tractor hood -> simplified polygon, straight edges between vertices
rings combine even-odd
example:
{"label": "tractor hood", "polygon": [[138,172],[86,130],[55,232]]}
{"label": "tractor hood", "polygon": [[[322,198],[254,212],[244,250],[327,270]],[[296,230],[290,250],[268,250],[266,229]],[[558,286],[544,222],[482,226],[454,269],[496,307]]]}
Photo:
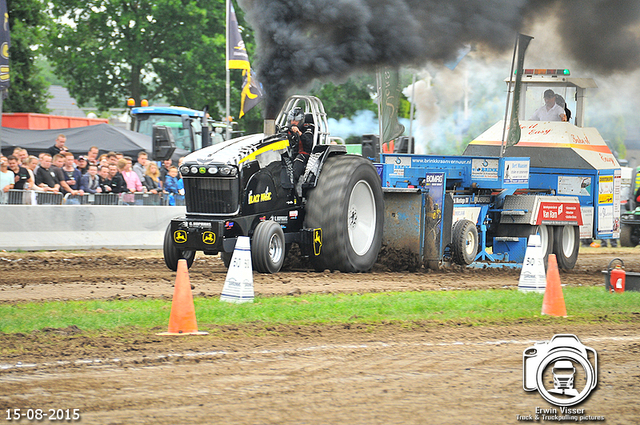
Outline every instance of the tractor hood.
{"label": "tractor hood", "polygon": [[[521,129],[521,138],[517,144],[506,149],[504,156],[511,157],[530,157],[530,167],[570,169],[594,169],[599,170],[620,168],[619,164],[607,145],[595,128],[584,128],[578,127],[571,123],[562,122],[522,121],[520,125]],[[468,145],[463,154],[475,156],[482,155],[500,156],[503,135],[504,121],[500,121],[479,136]],[[508,133],[508,128],[504,134]]]}
{"label": "tractor hood", "polygon": [[210,146],[197,151],[190,154],[185,157],[185,163],[203,165],[213,163],[240,166],[244,163],[254,160],[260,160],[265,156],[269,156],[274,154],[279,155],[282,150],[286,149],[290,145],[286,137],[278,135],[271,135],[266,137],[261,133],[237,138]]}

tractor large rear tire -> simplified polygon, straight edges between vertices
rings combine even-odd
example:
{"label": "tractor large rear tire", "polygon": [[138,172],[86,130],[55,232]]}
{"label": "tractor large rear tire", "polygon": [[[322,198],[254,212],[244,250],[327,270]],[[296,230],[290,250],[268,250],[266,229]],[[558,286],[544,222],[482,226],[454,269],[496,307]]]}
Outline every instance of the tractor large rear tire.
{"label": "tractor large rear tire", "polygon": [[165,233],[163,248],[163,253],[166,266],[173,271],[177,271],[178,261],[181,259],[186,259],[188,268],[190,268],[194,261],[196,253],[195,251],[188,251],[180,250],[175,246],[171,232],[171,226],[169,225]]}
{"label": "tractor large rear tire", "polygon": [[380,178],[371,162],[362,157],[353,155],[330,156],[324,163],[316,187],[309,191],[306,210],[305,227],[314,229],[321,228],[322,244],[315,248],[318,255],[311,254],[311,261],[315,269],[321,271],[326,269],[347,272],[360,272],[369,271],[375,263],[382,243],[383,219],[384,208]]}

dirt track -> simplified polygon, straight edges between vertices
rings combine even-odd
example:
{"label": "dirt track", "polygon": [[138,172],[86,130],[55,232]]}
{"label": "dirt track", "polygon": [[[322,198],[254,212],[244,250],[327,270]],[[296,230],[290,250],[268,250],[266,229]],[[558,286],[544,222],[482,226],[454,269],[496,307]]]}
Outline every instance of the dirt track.
{"label": "dirt track", "polygon": [[[39,331],[24,335],[0,335],[0,394],[0,416],[7,422],[6,409],[80,409],[82,423],[112,424],[245,423],[363,423],[517,423],[516,416],[534,414],[536,407],[551,407],[537,392],[528,393],[522,390],[522,351],[535,341],[547,340],[556,333],[573,333],[599,353],[599,385],[582,406],[586,414],[604,416],[610,424],[639,423],[640,337],[637,318],[630,317],[624,325],[604,322],[586,326],[559,319],[549,326],[527,325],[492,327],[443,326],[427,323],[344,326],[275,326],[265,330],[264,323],[237,327],[218,327],[212,335],[177,339],[135,334],[88,336],[78,328]],[[0,253],[0,302],[9,303],[41,300],[143,297],[171,297],[175,275],[167,270],[158,251],[98,251],[92,252]],[[272,276],[254,275],[255,292],[262,295],[316,292],[355,292],[517,287],[517,270],[452,270],[440,272],[392,272],[380,264],[372,274],[317,273],[295,269]],[[560,275],[564,285],[603,285],[602,271],[613,257],[622,257],[629,270],[640,271],[640,248],[587,250],[581,253],[577,269]],[[226,272],[218,258],[199,257],[189,273],[195,296],[219,297]]]}
{"label": "dirt track", "polygon": [[[0,302],[140,297],[172,297],[175,275],[165,267],[161,251],[149,250],[117,251],[102,250],[96,251],[17,253],[0,253]],[[319,273],[294,265],[275,275],[253,274],[256,295],[285,295],[291,293],[318,293],[397,291],[502,288],[518,286],[519,270],[490,269],[476,270],[455,267],[436,272],[426,270],[393,272],[389,269],[407,267],[394,259],[388,265],[376,264],[373,273],[347,274],[325,272]],[[603,285],[602,272],[612,258],[621,257],[629,270],[640,270],[640,246],[636,249],[615,249],[611,248],[589,249],[581,253],[575,269],[562,274],[562,283],[569,285]],[[226,276],[226,270],[219,258],[199,254],[189,273],[195,296],[219,296]]]}

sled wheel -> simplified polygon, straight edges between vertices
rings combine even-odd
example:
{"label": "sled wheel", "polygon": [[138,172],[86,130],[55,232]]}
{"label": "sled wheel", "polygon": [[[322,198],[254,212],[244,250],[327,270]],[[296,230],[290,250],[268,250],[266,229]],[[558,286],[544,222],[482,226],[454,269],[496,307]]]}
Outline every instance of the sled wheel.
{"label": "sled wheel", "polygon": [[548,262],[548,256],[553,252],[554,242],[554,230],[552,226],[541,225],[536,227],[534,234],[538,234],[540,236],[541,244],[541,250],[543,254],[543,261],[546,269]]}
{"label": "sled wheel", "polygon": [[362,272],[370,270],[374,265],[381,246],[383,225],[383,202],[380,178],[371,162],[362,157],[353,155],[330,156],[324,163],[316,187],[309,191],[305,222],[305,228],[322,229],[311,251],[311,261],[315,269],[321,271],[327,269],[345,272]]}
{"label": "sled wheel", "polygon": [[188,250],[181,250],[176,247],[173,241],[171,230],[171,226],[169,225],[165,233],[163,248],[163,253],[166,266],[173,271],[177,271],[178,261],[181,259],[186,259],[188,268],[190,268],[194,261],[196,252]]}
{"label": "sled wheel", "polygon": [[570,270],[574,268],[577,260],[580,242],[580,234],[578,226],[565,225],[565,226],[556,227],[554,231],[554,238],[553,240],[554,250],[553,250],[556,255],[558,266],[561,270]]}
{"label": "sled wheel", "polygon": [[637,246],[640,242],[640,238],[637,226],[628,225],[626,224],[621,224],[620,242],[621,246],[626,247],[633,247]]}
{"label": "sled wheel", "polygon": [[283,230],[279,224],[271,220],[267,220],[258,224],[255,229],[253,234],[251,248],[252,260],[252,264],[255,270],[261,273],[277,273],[282,267],[285,257],[285,240]]}
{"label": "sled wheel", "polygon": [[456,222],[453,228],[452,235],[452,252],[454,262],[461,265],[469,265],[475,260],[478,250],[478,233],[475,224],[469,220],[462,219]]}

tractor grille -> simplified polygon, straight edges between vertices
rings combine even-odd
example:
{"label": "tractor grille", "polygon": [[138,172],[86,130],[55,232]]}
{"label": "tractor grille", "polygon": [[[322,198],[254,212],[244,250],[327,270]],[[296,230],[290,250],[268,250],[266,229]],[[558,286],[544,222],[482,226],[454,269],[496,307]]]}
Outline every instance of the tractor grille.
{"label": "tractor grille", "polygon": [[237,212],[239,208],[239,179],[236,177],[184,177],[185,195],[186,207],[188,213],[216,214],[233,214]]}

